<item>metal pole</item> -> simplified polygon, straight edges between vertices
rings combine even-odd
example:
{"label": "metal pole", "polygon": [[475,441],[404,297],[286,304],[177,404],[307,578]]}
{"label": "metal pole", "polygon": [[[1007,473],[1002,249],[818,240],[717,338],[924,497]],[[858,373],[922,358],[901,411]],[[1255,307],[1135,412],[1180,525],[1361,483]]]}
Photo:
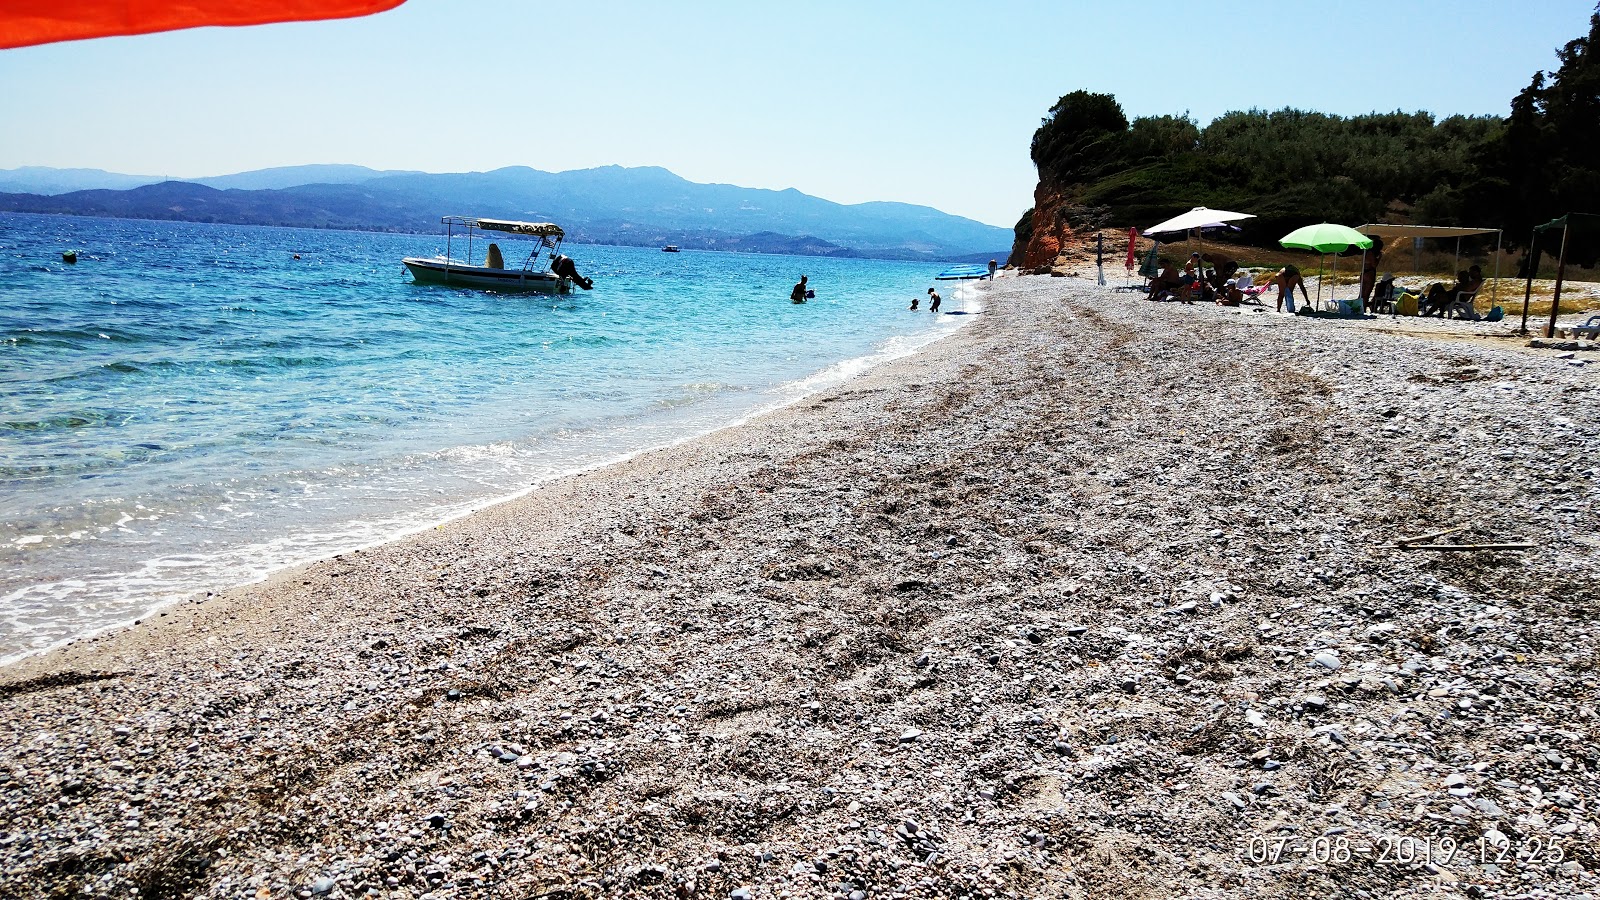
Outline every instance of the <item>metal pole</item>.
{"label": "metal pole", "polygon": [[1564,269],[1568,239],[1570,232],[1570,219],[1563,226],[1563,236],[1559,258],[1551,312],[1545,335],[1546,338],[1553,338],[1558,314],[1560,293],[1564,276]]}
{"label": "metal pole", "polygon": [[1491,307],[1497,304],[1498,296],[1498,283],[1500,279],[1501,263],[1501,250],[1503,235],[1503,229],[1499,229],[1497,233],[1496,255],[1495,268],[1495,283],[1492,289]]}
{"label": "metal pole", "polygon": [[[1360,272],[1358,279],[1358,297],[1360,297],[1362,306],[1362,312],[1365,313],[1367,304],[1371,295],[1368,291],[1365,281],[1366,277],[1366,263],[1369,248],[1363,248],[1362,261]],[[1374,289],[1376,282],[1376,272],[1374,272]]]}
{"label": "metal pole", "polygon": [[1531,232],[1528,246],[1527,273],[1527,278],[1521,324],[1519,335],[1527,335],[1527,322],[1531,300],[1531,286],[1536,274],[1537,249],[1535,245],[1538,235],[1537,228]]}

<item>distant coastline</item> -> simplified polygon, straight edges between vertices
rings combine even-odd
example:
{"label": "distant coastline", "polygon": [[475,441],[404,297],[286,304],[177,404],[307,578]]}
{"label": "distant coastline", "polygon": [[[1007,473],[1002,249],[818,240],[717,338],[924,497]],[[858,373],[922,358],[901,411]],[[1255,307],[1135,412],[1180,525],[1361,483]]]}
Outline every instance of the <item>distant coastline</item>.
{"label": "distant coastline", "polygon": [[[22,213],[398,233],[434,233],[442,214],[465,214],[560,222],[573,242],[620,246],[659,246],[670,243],[688,249],[849,258],[946,261],[985,260],[1004,256],[1013,232],[922,206],[883,202],[845,205],[790,190],[778,191],[689,182],[663,169],[614,167],[551,174],[521,167],[466,174],[387,173],[353,167],[314,166],[204,179],[218,186],[186,181],[162,181],[127,187],[99,187],[51,194],[16,190],[21,186],[39,190],[102,181],[121,184],[134,177],[90,170],[25,169],[0,171],[0,211]],[[306,183],[280,187],[227,187],[233,184],[276,183],[337,176],[345,181]]]}

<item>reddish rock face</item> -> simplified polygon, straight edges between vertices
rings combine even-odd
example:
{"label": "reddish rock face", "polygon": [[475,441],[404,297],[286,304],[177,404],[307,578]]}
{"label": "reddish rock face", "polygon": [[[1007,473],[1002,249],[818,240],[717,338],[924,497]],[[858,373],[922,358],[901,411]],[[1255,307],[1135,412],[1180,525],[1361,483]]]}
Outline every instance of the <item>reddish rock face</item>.
{"label": "reddish rock face", "polygon": [[1052,264],[1060,253],[1071,229],[1061,212],[1069,203],[1068,190],[1042,178],[1035,190],[1031,237],[1026,247],[1013,249],[1013,261],[1020,261],[1020,265],[1025,269]]}

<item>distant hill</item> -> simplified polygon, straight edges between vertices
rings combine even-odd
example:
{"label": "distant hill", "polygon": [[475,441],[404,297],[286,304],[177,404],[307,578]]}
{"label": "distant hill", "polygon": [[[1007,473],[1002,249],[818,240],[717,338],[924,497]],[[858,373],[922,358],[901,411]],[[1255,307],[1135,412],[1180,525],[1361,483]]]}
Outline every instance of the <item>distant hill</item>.
{"label": "distant hill", "polygon": [[47,167],[25,167],[0,171],[0,193],[25,193],[52,195],[88,190],[125,190],[149,184],[177,180],[223,189],[277,189],[312,184],[352,184],[390,175],[423,173],[406,170],[376,170],[357,165],[331,164],[270,168],[214,177],[176,178],[166,176],[129,175],[97,169],[62,169]]}
{"label": "distant hill", "polygon": [[[213,184],[166,181],[119,190],[82,190],[50,196],[36,191],[0,193],[0,210],[225,223],[415,232],[435,232],[441,215],[454,214],[558,222],[576,241],[643,246],[674,244],[687,248],[945,260],[976,255],[1001,256],[1013,232],[921,206],[886,202],[841,205],[791,189],[779,191],[690,182],[662,168],[609,167],[553,173],[522,167],[459,174],[381,173],[355,166],[311,166],[269,170],[204,180]],[[277,187],[241,187],[320,177],[348,179]]]}
{"label": "distant hill", "polygon": [[24,167],[14,169],[0,170],[0,192],[52,195],[84,190],[105,189],[122,190],[163,181],[162,177],[120,174],[97,169],[36,167]]}
{"label": "distant hill", "polygon": [[425,173],[408,170],[376,170],[361,166],[344,164],[326,164],[271,168],[213,177],[184,179],[191,182],[223,190],[232,189],[253,190],[280,189],[315,184],[356,184],[391,175],[416,175]]}

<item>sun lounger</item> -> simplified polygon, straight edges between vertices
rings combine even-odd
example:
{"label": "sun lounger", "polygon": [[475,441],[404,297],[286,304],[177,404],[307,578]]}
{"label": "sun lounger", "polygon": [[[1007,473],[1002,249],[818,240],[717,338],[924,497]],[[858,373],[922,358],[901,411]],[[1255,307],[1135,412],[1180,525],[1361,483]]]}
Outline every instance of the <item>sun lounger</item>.
{"label": "sun lounger", "polygon": [[1600,314],[1589,318],[1584,324],[1571,326],[1567,329],[1572,338],[1586,338],[1590,340],[1600,340]]}

